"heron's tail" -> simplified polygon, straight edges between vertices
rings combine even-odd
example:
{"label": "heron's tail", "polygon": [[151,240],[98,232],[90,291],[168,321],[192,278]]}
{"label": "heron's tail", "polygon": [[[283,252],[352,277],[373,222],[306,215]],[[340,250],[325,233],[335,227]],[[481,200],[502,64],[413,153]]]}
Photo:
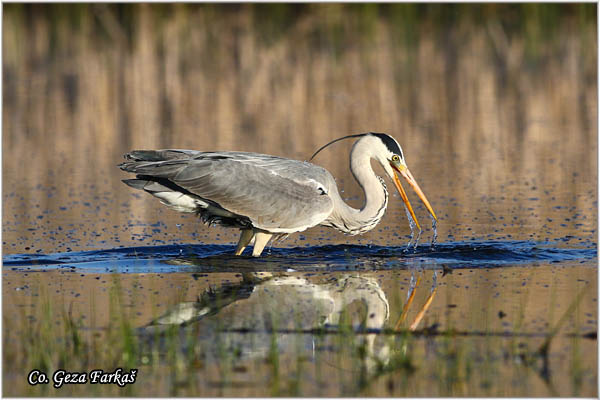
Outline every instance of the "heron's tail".
{"label": "heron's tail", "polygon": [[134,150],[124,155],[124,158],[128,160],[139,161],[163,161],[167,159],[161,150]]}

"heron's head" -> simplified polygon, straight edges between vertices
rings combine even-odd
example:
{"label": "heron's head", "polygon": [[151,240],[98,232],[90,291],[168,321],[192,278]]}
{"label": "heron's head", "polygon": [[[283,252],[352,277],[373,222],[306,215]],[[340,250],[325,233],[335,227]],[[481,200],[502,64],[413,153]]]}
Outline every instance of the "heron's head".
{"label": "heron's head", "polygon": [[397,141],[392,137],[383,133],[370,133],[364,138],[372,137],[372,141],[374,145],[372,150],[374,158],[378,160],[388,175],[393,181],[402,199],[420,231],[421,229],[417,219],[399,178],[399,174],[405,179],[414,190],[430,213],[433,218],[438,220],[429,202],[411,173],[407,166],[403,151]]}
{"label": "heron's head", "polygon": [[429,202],[409,170],[406,163],[402,149],[396,140],[392,137],[383,133],[368,132],[370,133],[365,133],[350,135],[336,139],[328,143],[317,150],[310,159],[311,160],[319,153],[328,146],[341,140],[352,138],[361,138],[354,143],[353,151],[357,152],[375,159],[381,164],[388,175],[393,181],[401,197],[419,230],[421,229],[407,196],[400,182],[399,175],[403,177],[415,191],[433,218],[438,220]]}

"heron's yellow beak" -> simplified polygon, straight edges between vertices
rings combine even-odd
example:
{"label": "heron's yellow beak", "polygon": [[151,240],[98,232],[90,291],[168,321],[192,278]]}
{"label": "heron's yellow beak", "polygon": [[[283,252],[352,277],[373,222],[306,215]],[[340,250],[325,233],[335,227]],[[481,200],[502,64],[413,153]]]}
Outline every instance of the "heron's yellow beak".
{"label": "heron's yellow beak", "polygon": [[394,182],[397,189],[400,194],[403,201],[407,207],[419,231],[421,230],[419,223],[406,194],[403,188],[396,172],[400,173],[408,182],[412,187],[434,219],[437,221],[437,218],[429,202],[411,173],[405,165],[400,164],[390,163],[394,170]]}

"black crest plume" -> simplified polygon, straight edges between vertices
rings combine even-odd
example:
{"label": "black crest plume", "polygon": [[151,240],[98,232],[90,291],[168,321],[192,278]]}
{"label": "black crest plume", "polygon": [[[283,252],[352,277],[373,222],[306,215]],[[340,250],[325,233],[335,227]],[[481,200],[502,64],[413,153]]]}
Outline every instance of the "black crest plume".
{"label": "black crest plume", "polygon": [[403,157],[402,152],[394,139],[388,135],[383,133],[369,132],[367,133],[355,134],[342,137],[334,140],[326,144],[320,148],[313,154],[309,160],[310,161],[320,152],[325,148],[330,145],[334,143],[345,139],[354,138],[360,137],[368,135],[372,135],[378,137],[384,144],[392,153],[397,154]]}
{"label": "black crest plume", "polygon": [[310,161],[320,152],[328,146],[334,143],[345,139],[361,137],[362,137],[367,135],[371,133],[364,133],[360,134],[355,134],[342,137],[334,140],[326,144],[320,148],[313,154],[309,160]]}

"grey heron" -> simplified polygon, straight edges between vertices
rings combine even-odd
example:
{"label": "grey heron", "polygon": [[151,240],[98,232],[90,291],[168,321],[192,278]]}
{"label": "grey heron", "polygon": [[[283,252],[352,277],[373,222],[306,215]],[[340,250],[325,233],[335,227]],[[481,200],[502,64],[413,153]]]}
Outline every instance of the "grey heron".
{"label": "grey heron", "polygon": [[[209,342],[219,335],[219,341],[239,352],[240,359],[263,357],[271,350],[273,335],[282,353],[299,348],[298,344],[304,341],[308,348],[314,348],[315,337],[309,333],[297,337],[286,332],[300,332],[327,327],[340,330],[342,317],[352,304],[360,304],[363,311],[350,316],[349,322],[352,329],[382,329],[390,316],[390,304],[376,277],[345,274],[341,276],[332,275],[324,283],[296,275],[274,277],[255,283],[244,281],[237,283],[229,282],[219,287],[209,289],[198,295],[197,300],[179,303],[169,309],[162,315],[137,330],[140,336],[152,337],[174,326],[179,326],[185,330],[194,323],[201,326],[192,332],[203,332],[201,336],[196,333],[193,339]],[[388,363],[391,353],[386,341],[376,333],[371,332],[356,338],[361,348],[364,344],[366,368],[370,371],[380,363]]]}
{"label": "grey heron", "polygon": [[342,139],[357,138],[350,153],[350,170],[364,192],[365,200],[362,209],[355,209],[344,202],[340,195],[334,178],[326,169],[308,162],[249,152],[176,150],[136,150],[124,155],[126,161],[118,165],[122,170],[136,174],[136,178],[123,180],[129,186],[150,193],[167,206],[177,211],[198,214],[205,223],[240,228],[241,233],[235,254],[239,256],[254,239],[253,257],[260,256],[265,246],[273,236],[300,232],[317,225],[331,227],[350,235],[362,234],[374,228],[382,218],[387,206],[388,194],[384,180],[375,174],[371,166],[371,159],[378,161],[395,185],[418,230],[420,226],[398,176],[403,176],[416,192],[433,218],[437,220],[433,209],[408,168],[401,147],[395,139],[387,134],[370,132],[339,138],[321,147],[310,160],[326,147]]}
{"label": "grey heron", "polygon": [[372,316],[366,320],[367,328],[382,328],[389,317],[390,306],[385,293],[379,285],[377,278],[366,276],[345,274],[339,277],[335,276],[329,278],[327,282],[313,282],[301,276],[282,276],[272,277],[255,283],[245,280],[235,284],[227,284],[215,289],[210,289],[198,296],[197,301],[176,304],[164,314],[151,322],[146,326],[175,325],[185,325],[212,315],[220,314],[222,325],[230,329],[267,329],[273,326],[276,320],[278,329],[312,329],[327,325],[338,325],[344,308],[358,300],[367,307],[367,314]]}

